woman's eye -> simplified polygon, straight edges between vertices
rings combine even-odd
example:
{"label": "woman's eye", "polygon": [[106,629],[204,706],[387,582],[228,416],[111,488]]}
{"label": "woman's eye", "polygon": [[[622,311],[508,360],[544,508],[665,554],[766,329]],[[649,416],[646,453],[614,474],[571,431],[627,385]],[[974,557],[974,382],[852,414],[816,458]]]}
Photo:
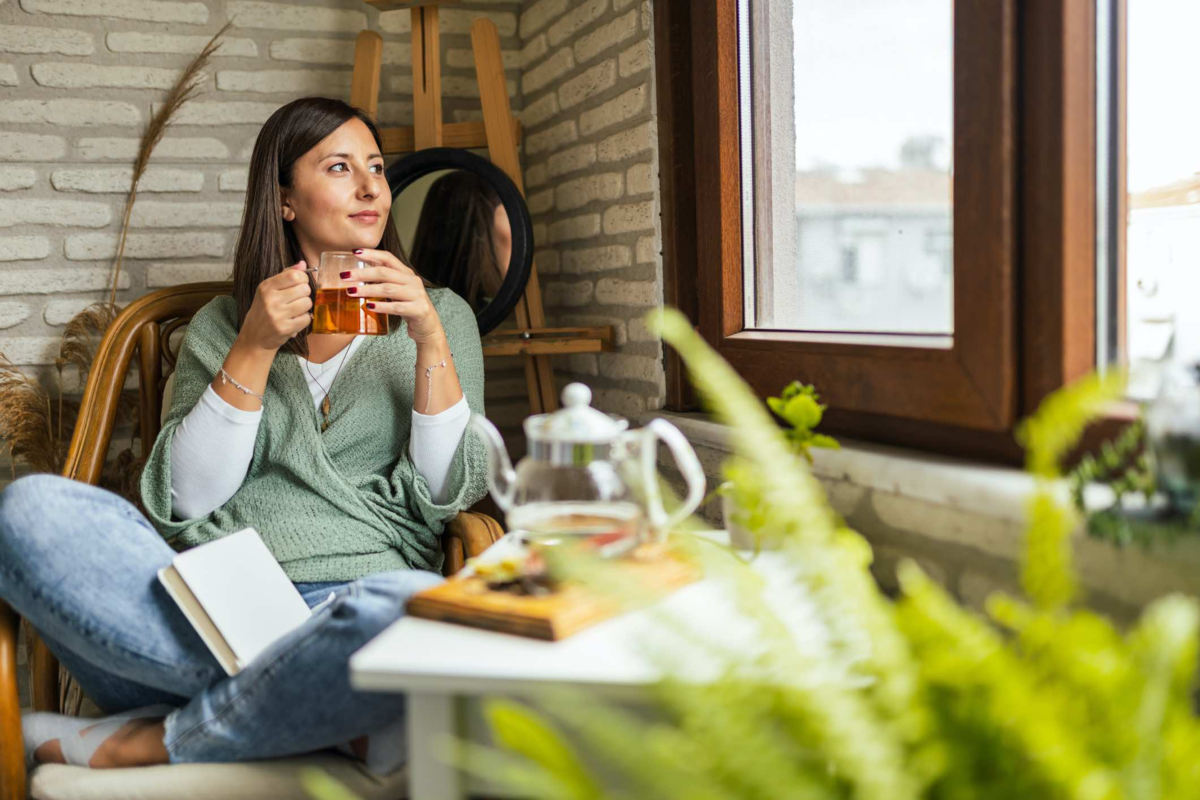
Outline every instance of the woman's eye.
{"label": "woman's eye", "polygon": [[[376,174],[383,174],[384,168],[384,164],[372,164],[371,169],[378,168],[379,172]],[[330,169],[347,166],[346,162],[339,162],[333,165],[332,165]]]}

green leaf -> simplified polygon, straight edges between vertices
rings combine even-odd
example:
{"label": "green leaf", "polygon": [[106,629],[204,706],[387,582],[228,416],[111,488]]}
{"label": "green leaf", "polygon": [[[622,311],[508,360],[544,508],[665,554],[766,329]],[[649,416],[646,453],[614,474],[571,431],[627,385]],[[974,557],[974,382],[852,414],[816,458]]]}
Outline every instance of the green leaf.
{"label": "green leaf", "polygon": [[569,797],[583,800],[602,797],[602,793],[558,732],[532,711],[516,703],[500,699],[492,699],[486,703],[484,712],[497,742],[506,749],[524,756],[542,767],[563,784],[563,788],[570,791]]}
{"label": "green leaf", "polygon": [[811,446],[829,449],[840,449],[840,443],[832,437],[824,434],[814,433],[809,443]]}
{"label": "green leaf", "polygon": [[786,386],[781,394],[781,398],[785,403],[805,390],[805,386],[798,380],[794,380]]}
{"label": "green leaf", "polygon": [[322,769],[308,767],[301,770],[299,776],[301,784],[306,793],[316,800],[361,800],[357,795]]}
{"label": "green leaf", "polygon": [[790,424],[797,428],[804,430],[810,430],[820,423],[823,413],[819,404],[810,396],[806,394],[798,394],[786,403],[781,416]]}
{"label": "green leaf", "polygon": [[1061,607],[1070,602],[1076,591],[1070,536],[1076,522],[1073,509],[1058,502],[1047,488],[1039,487],[1027,505],[1028,525],[1021,568],[1021,582],[1026,594],[1039,608],[1050,609]]}
{"label": "green leaf", "polygon": [[1088,423],[1102,412],[1107,403],[1120,397],[1126,385],[1125,373],[1115,370],[1102,375],[1090,374],[1054,392],[1042,401],[1033,415],[1019,425],[1016,432],[1018,443],[1026,449],[1027,468],[1037,476],[1052,478],[1059,475],[1059,462],[1078,440]]}

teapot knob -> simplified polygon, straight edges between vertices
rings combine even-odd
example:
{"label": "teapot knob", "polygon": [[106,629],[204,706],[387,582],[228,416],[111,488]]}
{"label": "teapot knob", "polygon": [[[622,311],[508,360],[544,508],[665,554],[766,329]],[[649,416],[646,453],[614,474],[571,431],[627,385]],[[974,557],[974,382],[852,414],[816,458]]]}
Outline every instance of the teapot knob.
{"label": "teapot knob", "polygon": [[562,395],[563,404],[565,407],[588,406],[592,397],[592,393],[589,387],[583,383],[575,382],[567,385],[564,389]]}

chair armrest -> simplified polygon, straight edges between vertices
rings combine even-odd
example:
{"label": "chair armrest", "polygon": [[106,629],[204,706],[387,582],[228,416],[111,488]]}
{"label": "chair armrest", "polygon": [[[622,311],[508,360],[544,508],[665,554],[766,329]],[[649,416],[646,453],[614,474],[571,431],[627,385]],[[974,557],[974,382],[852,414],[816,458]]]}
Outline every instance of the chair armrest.
{"label": "chair armrest", "polygon": [[445,559],[443,574],[448,577],[461,569],[467,559],[479,555],[504,534],[503,529],[497,521],[482,513],[469,511],[462,511],[446,525],[443,535],[443,548]]}
{"label": "chair armrest", "polygon": [[26,778],[23,749],[20,743],[22,739],[20,704],[18,693],[17,639],[18,635],[19,617],[8,605],[0,600],[0,740],[3,744],[0,748],[0,800],[23,800],[26,796]]}

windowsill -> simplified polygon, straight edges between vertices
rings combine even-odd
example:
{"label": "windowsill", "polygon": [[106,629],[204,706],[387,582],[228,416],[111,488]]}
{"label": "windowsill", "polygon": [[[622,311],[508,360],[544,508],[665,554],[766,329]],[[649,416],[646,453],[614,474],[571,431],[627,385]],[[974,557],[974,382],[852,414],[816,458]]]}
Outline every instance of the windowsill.
{"label": "windowsill", "polygon": [[[986,465],[887,446],[839,438],[842,448],[838,450],[812,448],[814,475],[826,481],[838,481],[878,491],[888,492],[966,511],[1018,521],[1024,519],[1024,503],[1035,487],[1033,478],[1019,470]],[[699,443],[714,449],[728,451],[728,428],[702,414],[694,413],[682,414],[666,412],[643,414],[642,423],[660,415],[677,426],[693,444]]]}
{"label": "windowsill", "polygon": [[[812,449],[814,475],[820,479],[835,509],[872,542],[879,556],[914,557],[932,573],[943,573],[944,581],[961,595],[977,594],[985,576],[994,587],[1015,590],[1025,522],[1025,506],[1035,487],[1035,479],[1020,470],[844,439],[840,450]],[[1124,616],[1152,599],[1174,590],[1200,595],[1200,536],[1148,548],[1133,546],[1122,549],[1090,537],[1080,526],[1075,535],[1076,563],[1089,594],[1099,606]],[[641,424],[659,415],[674,423],[698,450],[710,481],[719,480],[719,463],[728,452],[728,428],[699,413],[649,412],[641,416]],[[1106,504],[1105,489],[1088,492],[1089,504]],[[1064,481],[1059,487],[1065,500],[1067,488]]]}

